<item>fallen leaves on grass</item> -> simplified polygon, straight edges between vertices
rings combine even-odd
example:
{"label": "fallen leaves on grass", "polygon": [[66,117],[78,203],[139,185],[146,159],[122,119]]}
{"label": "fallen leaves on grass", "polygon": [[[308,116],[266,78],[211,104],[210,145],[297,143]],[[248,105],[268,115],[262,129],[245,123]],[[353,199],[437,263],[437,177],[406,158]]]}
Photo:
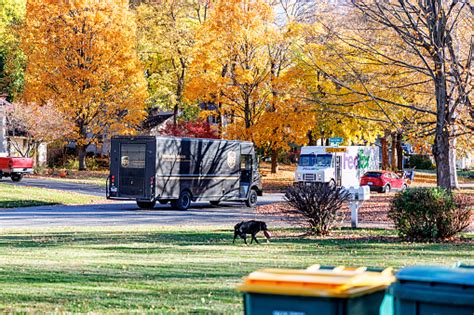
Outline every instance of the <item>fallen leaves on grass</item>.
{"label": "fallen leaves on grass", "polygon": [[[359,211],[359,222],[372,222],[391,223],[391,222],[387,215],[390,205],[390,203],[394,196],[392,193],[387,195],[377,195],[373,197],[369,200],[364,202]],[[286,215],[286,210],[291,210],[291,207],[285,202],[276,203],[259,206],[256,209],[257,213],[263,214],[274,215]],[[350,220],[350,211],[348,207],[344,206],[342,210],[343,215],[345,220]]]}

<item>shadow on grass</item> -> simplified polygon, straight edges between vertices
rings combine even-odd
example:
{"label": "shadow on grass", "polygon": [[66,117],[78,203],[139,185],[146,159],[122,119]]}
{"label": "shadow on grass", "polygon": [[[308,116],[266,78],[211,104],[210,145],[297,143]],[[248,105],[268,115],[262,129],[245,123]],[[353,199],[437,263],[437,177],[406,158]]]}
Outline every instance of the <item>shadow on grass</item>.
{"label": "shadow on grass", "polygon": [[[19,248],[37,248],[64,246],[87,247],[91,245],[94,250],[115,251],[126,253],[134,253],[167,252],[166,246],[176,248],[190,246],[223,246],[227,245],[235,247],[243,245],[243,240],[236,238],[236,243],[232,245],[233,235],[232,230],[204,231],[177,231],[130,232],[62,232],[23,234],[8,234],[0,236],[0,247]],[[275,231],[276,238],[271,239],[270,245],[301,245],[316,244],[322,246],[348,246],[363,247],[369,244],[382,244],[391,248],[400,249],[411,247],[423,249],[433,249],[440,250],[452,248],[453,246],[474,245],[474,238],[461,239],[455,242],[431,243],[407,243],[398,238],[394,232],[381,229],[354,230],[343,228],[326,237],[302,237],[303,230],[297,229],[281,229]],[[260,233],[257,237],[261,243],[265,240]],[[262,246],[254,243],[246,248]],[[150,247],[150,244],[160,245]],[[141,248],[140,244],[147,245]]]}
{"label": "shadow on grass", "polygon": [[10,208],[29,207],[40,206],[53,205],[57,205],[61,203],[56,202],[50,202],[35,200],[34,199],[30,200],[26,199],[21,199],[23,200],[0,200],[0,209],[3,208]]}
{"label": "shadow on grass", "polygon": [[146,281],[169,281],[173,283],[177,281],[192,281],[200,279],[204,279],[215,281],[215,279],[233,279],[241,277],[242,273],[241,269],[231,269],[223,263],[217,263],[207,266],[202,265],[194,270],[188,270],[184,264],[161,264],[154,266],[141,266],[129,265],[128,269],[123,269],[123,265],[115,264],[101,264],[100,267],[88,267],[87,269],[69,270],[65,269],[55,270],[47,270],[43,268],[24,268],[22,269],[5,267],[0,272],[0,286],[8,283],[23,284],[44,284],[73,283],[78,286],[87,285],[91,285],[94,283],[122,283],[125,281],[139,282],[143,284]]}

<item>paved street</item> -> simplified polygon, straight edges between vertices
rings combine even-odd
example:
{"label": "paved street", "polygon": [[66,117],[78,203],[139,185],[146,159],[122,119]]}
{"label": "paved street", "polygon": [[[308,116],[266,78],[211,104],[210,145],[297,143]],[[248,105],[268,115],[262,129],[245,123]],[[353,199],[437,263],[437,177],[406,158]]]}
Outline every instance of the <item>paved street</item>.
{"label": "paved street", "polygon": [[218,207],[210,207],[204,203],[193,204],[192,208],[186,211],[173,210],[166,206],[158,206],[153,210],[139,210],[133,202],[119,202],[107,204],[79,206],[48,206],[8,209],[1,209],[0,214],[0,228],[23,227],[48,227],[71,226],[107,226],[152,224],[159,225],[184,225],[188,226],[219,225],[232,227],[236,223],[242,220],[261,219],[274,224],[280,223],[280,219],[276,217],[267,217],[256,215],[254,211],[239,204],[229,204]]}
{"label": "paved street", "polygon": [[[26,178],[19,183],[12,183],[9,179],[4,179],[0,182],[24,186],[42,187],[69,191],[98,196],[104,196],[104,204],[72,206],[61,206],[63,205],[4,209],[0,210],[0,228],[25,227],[48,227],[71,226],[107,226],[152,224],[161,225],[190,225],[194,226],[213,225],[232,226],[241,220],[262,219],[272,224],[281,224],[281,218],[258,215],[251,209],[240,203],[224,203],[218,207],[212,207],[206,202],[193,203],[191,208],[186,211],[172,210],[169,205],[157,205],[154,210],[142,210],[137,207],[135,202],[113,201],[106,202],[105,197],[105,191],[102,187],[59,181],[30,178]],[[259,198],[259,205],[280,201],[284,198],[282,194],[267,194]]]}
{"label": "paved street", "polygon": [[[7,209],[0,209],[0,228],[37,227],[84,226],[111,226],[152,224],[159,225],[185,225],[190,226],[219,225],[232,227],[237,221],[254,219],[263,220],[273,226],[278,225],[286,225],[280,217],[257,214],[251,209],[240,203],[224,203],[218,207],[212,207],[206,202],[193,203],[191,208],[186,211],[173,210],[167,205],[163,206],[158,204],[154,210],[140,210],[134,202],[120,201],[106,201],[104,197],[104,203],[100,204],[73,206],[65,206],[61,205]],[[14,183],[7,179],[0,180],[1,183],[48,188],[76,192],[96,196],[105,196],[105,189],[97,186],[53,180],[30,178],[26,178],[19,183]],[[269,204],[283,200],[283,194],[266,194],[259,198],[259,205]],[[363,227],[379,227],[380,224],[362,223]]]}

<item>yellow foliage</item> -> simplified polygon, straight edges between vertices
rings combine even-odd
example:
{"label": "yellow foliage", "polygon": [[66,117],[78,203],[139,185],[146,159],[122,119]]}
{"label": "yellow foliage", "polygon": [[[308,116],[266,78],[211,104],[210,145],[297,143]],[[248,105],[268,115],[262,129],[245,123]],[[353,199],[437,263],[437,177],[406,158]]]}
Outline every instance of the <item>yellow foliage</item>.
{"label": "yellow foliage", "polygon": [[185,96],[189,102],[209,102],[217,105],[219,116],[227,119],[222,131],[225,138],[251,140],[261,147],[268,149],[277,149],[286,148],[290,142],[302,144],[306,141],[306,132],[311,121],[303,111],[304,103],[289,94],[298,90],[298,81],[291,71],[288,48],[292,40],[287,30],[279,29],[274,25],[272,7],[265,1],[260,0],[254,1],[242,0],[224,1],[217,1],[209,18],[198,31],[190,71],[190,78],[186,87]]}
{"label": "yellow foliage", "polygon": [[128,1],[122,0],[97,1],[93,0],[80,0],[61,2],[53,0],[36,0],[27,2],[26,22],[22,34],[22,47],[28,59],[28,65],[25,77],[26,84],[24,97],[26,101],[40,104],[51,103],[73,126],[72,140],[82,147],[92,143],[105,132],[109,134],[134,132],[135,128],[144,118],[144,101],[147,97],[146,86],[140,64],[136,55],[135,38],[136,27],[133,14],[129,11]]}

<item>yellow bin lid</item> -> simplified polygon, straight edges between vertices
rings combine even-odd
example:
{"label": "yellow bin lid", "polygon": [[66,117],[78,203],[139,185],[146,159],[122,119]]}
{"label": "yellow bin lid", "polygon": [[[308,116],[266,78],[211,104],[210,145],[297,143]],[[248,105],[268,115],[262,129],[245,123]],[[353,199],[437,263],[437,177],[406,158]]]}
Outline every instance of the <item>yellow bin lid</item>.
{"label": "yellow bin lid", "polygon": [[333,269],[320,269],[318,265],[313,265],[305,270],[285,269],[264,269],[253,272],[244,278],[244,283],[238,286],[238,290],[242,292],[282,295],[324,297],[350,298],[375,292],[384,289],[396,280],[393,274],[392,268],[388,268],[379,272],[375,271],[368,271],[366,267],[358,268],[353,268],[341,266]]}

